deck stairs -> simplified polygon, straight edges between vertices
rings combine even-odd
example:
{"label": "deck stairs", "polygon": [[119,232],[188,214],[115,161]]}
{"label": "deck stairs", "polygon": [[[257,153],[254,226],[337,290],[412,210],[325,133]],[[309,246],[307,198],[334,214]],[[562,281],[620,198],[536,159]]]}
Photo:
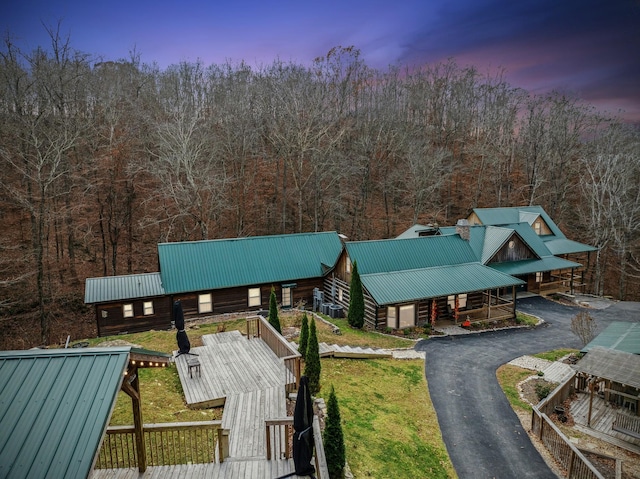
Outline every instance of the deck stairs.
{"label": "deck stairs", "polygon": [[[330,345],[324,342],[319,344],[319,354],[321,357],[364,359],[389,358],[393,357],[393,353],[389,350],[374,348],[365,348],[353,346],[339,345],[334,344]],[[298,348],[298,344],[293,342],[289,343],[297,350]]]}

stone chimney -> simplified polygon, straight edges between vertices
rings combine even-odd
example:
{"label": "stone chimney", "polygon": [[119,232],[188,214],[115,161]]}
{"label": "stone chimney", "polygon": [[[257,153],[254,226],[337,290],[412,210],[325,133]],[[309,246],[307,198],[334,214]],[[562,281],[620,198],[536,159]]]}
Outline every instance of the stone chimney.
{"label": "stone chimney", "polygon": [[460,219],[457,221],[456,228],[456,233],[463,239],[467,241],[469,241],[470,237],[470,228],[469,221],[466,219]]}

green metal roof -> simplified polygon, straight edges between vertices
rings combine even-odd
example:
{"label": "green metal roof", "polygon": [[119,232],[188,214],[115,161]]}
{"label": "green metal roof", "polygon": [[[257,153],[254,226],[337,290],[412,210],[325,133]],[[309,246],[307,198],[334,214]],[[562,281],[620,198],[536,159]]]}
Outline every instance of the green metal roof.
{"label": "green metal roof", "polygon": [[342,242],[336,232],[324,232],[200,241],[192,242],[160,243],[158,249],[161,275],[165,291],[169,294],[193,291],[203,291],[238,286],[283,282],[290,282],[300,279],[322,277],[326,271],[334,266],[342,250]]}
{"label": "green metal roof", "polygon": [[160,273],[148,273],[144,274],[136,274],[120,276],[114,276],[94,278],[87,278],[85,284],[85,303],[89,304],[148,297],[164,296],[165,292],[162,283]]}
{"label": "green metal roof", "polygon": [[480,291],[523,284],[523,281],[478,263],[462,264],[393,272],[389,273],[361,274],[362,284],[378,305],[393,304],[418,300],[471,292]]}
{"label": "green metal roof", "polygon": [[552,219],[547,214],[541,206],[522,206],[520,207],[484,208],[475,208],[473,211],[484,225],[504,225],[515,224],[523,222],[530,224],[529,221],[533,222],[540,215],[552,232],[557,237],[564,238],[565,236]]}
{"label": "green metal roof", "polygon": [[554,238],[544,241],[545,245],[553,255],[558,255],[574,253],[597,251],[598,248],[571,240],[564,238]]}
{"label": "green metal roof", "polygon": [[492,257],[506,244],[508,240],[514,236],[514,230],[506,228],[491,226],[486,226],[485,239],[480,260],[481,264],[487,264]]}
{"label": "green metal roof", "polygon": [[531,274],[537,272],[544,272],[563,269],[576,268],[580,266],[580,264],[552,256],[549,256],[538,259],[530,259],[513,262],[491,263],[490,267],[499,271],[512,275],[520,275]]}
{"label": "green metal roof", "polygon": [[469,263],[477,261],[475,255],[468,242],[455,235],[432,236],[404,239],[378,240],[372,241],[347,242],[345,246],[351,261],[357,261],[359,274],[366,274],[419,269],[439,266]]}
{"label": "green metal roof", "polygon": [[572,366],[574,370],[601,378],[608,379],[612,381],[640,389],[640,356],[633,354],[627,352],[604,348],[600,346],[594,346],[578,363]]}
{"label": "green metal roof", "polygon": [[606,329],[599,334],[580,351],[585,353],[598,346],[619,351],[640,355],[640,322],[628,323],[630,322],[616,322],[609,323]]}
{"label": "green metal roof", "polygon": [[20,478],[86,478],[91,470],[95,456],[108,423],[128,362],[130,348],[93,348],[81,349],[11,351],[0,352],[0,477]]}

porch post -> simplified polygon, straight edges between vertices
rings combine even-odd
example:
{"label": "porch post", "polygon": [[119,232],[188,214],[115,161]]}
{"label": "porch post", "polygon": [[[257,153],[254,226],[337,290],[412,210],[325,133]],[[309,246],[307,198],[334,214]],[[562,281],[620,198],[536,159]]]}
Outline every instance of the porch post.
{"label": "porch post", "polygon": [[575,294],[574,291],[574,272],[575,268],[571,268],[571,274],[570,287],[570,291],[572,295]]}
{"label": "porch post", "polygon": [[513,313],[514,319],[516,316],[516,287],[514,284],[512,287],[512,295],[513,309]]}
{"label": "porch post", "polygon": [[136,447],[136,453],[139,471],[141,473],[146,471],[146,451],[143,433],[143,427],[141,401],[140,395],[139,380],[137,372],[137,367],[133,366],[128,372],[123,381],[121,389],[132,398],[132,405],[134,424]]}
{"label": "porch post", "polygon": [[492,296],[490,288],[488,291],[488,300],[487,315],[487,319],[490,319],[491,315],[490,316],[491,310],[491,300]]}

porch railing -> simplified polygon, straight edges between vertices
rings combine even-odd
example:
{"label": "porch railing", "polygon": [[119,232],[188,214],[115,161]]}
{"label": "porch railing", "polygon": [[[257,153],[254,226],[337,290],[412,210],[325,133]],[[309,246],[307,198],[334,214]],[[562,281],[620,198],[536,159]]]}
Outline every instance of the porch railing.
{"label": "porch railing", "polygon": [[[221,421],[203,421],[199,422],[156,424],[147,424],[143,426],[143,433],[145,444],[147,466],[156,466],[201,463],[222,462],[228,455],[228,430],[224,430],[221,425]],[[110,426],[107,430],[94,468],[101,469],[130,468],[138,467],[134,426]]]}
{"label": "porch railing", "polygon": [[289,344],[289,342],[280,334],[275,329],[266,319],[261,316],[247,317],[247,338],[257,337],[261,338],[279,358],[283,359],[287,375],[285,383],[285,389],[287,393],[297,390],[301,374],[301,356],[299,352]]}
{"label": "porch railing", "polygon": [[560,430],[546,414],[560,404],[572,393],[574,385],[574,377],[571,377],[559,386],[548,396],[537,405],[533,407],[532,416],[532,431],[541,441],[554,458],[562,465],[566,473],[565,477],[569,479],[604,479],[604,477],[591,463]]}

